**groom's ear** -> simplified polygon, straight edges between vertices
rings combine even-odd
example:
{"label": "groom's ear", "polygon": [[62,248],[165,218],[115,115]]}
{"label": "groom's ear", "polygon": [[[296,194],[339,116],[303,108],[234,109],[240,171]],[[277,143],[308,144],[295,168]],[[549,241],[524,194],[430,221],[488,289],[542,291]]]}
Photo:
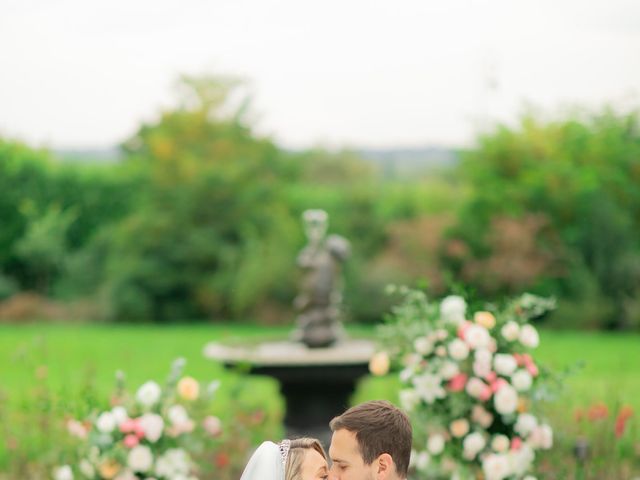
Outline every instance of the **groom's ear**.
{"label": "groom's ear", "polygon": [[384,453],[378,457],[377,462],[378,466],[377,471],[377,480],[381,480],[392,479],[395,471],[395,468],[393,460],[390,454]]}

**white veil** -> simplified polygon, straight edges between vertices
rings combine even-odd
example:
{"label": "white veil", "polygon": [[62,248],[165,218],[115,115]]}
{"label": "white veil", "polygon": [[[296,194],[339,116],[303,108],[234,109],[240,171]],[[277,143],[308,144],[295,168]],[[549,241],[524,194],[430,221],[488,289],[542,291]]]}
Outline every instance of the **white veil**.
{"label": "white veil", "polygon": [[285,465],[289,447],[289,443],[286,439],[282,444],[278,444],[268,441],[263,442],[254,453],[251,457],[240,479],[241,480],[284,480],[285,476]]}

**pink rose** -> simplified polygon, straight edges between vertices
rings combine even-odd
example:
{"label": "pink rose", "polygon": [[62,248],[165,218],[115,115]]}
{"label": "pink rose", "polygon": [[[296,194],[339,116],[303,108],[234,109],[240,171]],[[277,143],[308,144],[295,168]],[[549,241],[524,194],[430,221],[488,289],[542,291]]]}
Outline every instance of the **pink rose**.
{"label": "pink rose", "polygon": [[454,392],[458,392],[464,390],[467,380],[468,376],[463,373],[459,373],[452,378],[449,382],[448,387],[450,391]]}
{"label": "pink rose", "polygon": [[496,392],[506,385],[508,385],[508,383],[505,379],[501,378],[497,378],[495,381],[491,382],[490,388],[494,394]]}
{"label": "pink rose", "polygon": [[125,447],[129,448],[133,448],[139,444],[139,439],[136,435],[132,434],[127,434],[129,435],[126,435],[123,441]]}
{"label": "pink rose", "polygon": [[222,426],[221,422],[217,417],[213,416],[207,416],[203,421],[203,426],[206,432],[211,436],[215,437],[221,434],[222,430]]}
{"label": "pink rose", "polygon": [[471,322],[467,321],[466,321],[462,323],[461,323],[457,331],[457,336],[464,341],[466,332],[473,324]]}
{"label": "pink rose", "polygon": [[493,383],[497,378],[497,374],[493,371],[491,372],[485,376],[485,378],[489,383]]}
{"label": "pink rose", "polygon": [[513,438],[511,444],[511,450],[516,451],[520,449],[522,445],[522,440],[521,438],[516,436],[516,437]]}
{"label": "pink rose", "polygon": [[87,438],[88,431],[82,423],[74,419],[72,419],[67,422],[67,429],[70,434],[78,438],[83,439]]}
{"label": "pink rose", "polygon": [[137,424],[136,420],[132,419],[127,419],[121,423],[120,426],[120,431],[123,433],[131,433],[135,431],[136,429]]}
{"label": "pink rose", "polygon": [[526,365],[527,372],[528,371],[532,377],[534,377],[538,376],[539,372],[538,367],[532,362]]}
{"label": "pink rose", "polygon": [[479,399],[484,402],[488,401],[491,397],[493,393],[492,389],[489,385],[485,385],[481,392],[480,391]]}

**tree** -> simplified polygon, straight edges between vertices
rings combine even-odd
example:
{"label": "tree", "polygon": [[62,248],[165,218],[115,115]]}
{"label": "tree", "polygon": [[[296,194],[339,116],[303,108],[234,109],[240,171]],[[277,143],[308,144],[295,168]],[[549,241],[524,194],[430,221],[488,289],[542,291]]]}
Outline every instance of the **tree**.
{"label": "tree", "polygon": [[140,209],[128,218],[119,229],[110,261],[108,291],[114,315],[119,318],[168,320],[213,317],[233,318],[247,314],[271,292],[290,282],[296,226],[281,197],[282,188],[290,173],[284,154],[269,140],[255,136],[246,121],[247,97],[233,104],[240,83],[232,79],[216,77],[184,78],[181,84],[183,93],[180,106],[162,113],[157,122],[143,126],[124,146],[128,161],[144,165],[149,169],[151,180]]}

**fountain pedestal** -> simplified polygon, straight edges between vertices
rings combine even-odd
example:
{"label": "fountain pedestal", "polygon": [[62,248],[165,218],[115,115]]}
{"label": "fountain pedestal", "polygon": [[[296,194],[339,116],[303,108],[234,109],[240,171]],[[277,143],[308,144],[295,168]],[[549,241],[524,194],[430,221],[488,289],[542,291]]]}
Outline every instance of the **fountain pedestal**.
{"label": "fountain pedestal", "polygon": [[271,342],[253,346],[233,347],[210,343],[205,349],[205,354],[208,358],[222,362],[227,368],[234,368],[240,365],[250,365],[249,374],[266,375],[278,380],[281,392],[286,402],[286,411],[284,420],[287,438],[306,436],[318,438],[327,448],[330,442],[331,434],[328,424],[333,417],[342,413],[349,405],[349,398],[353,394],[358,380],[368,373],[368,363],[374,352],[374,343],[364,340],[346,340],[326,348],[308,348],[303,344],[291,342]]}

